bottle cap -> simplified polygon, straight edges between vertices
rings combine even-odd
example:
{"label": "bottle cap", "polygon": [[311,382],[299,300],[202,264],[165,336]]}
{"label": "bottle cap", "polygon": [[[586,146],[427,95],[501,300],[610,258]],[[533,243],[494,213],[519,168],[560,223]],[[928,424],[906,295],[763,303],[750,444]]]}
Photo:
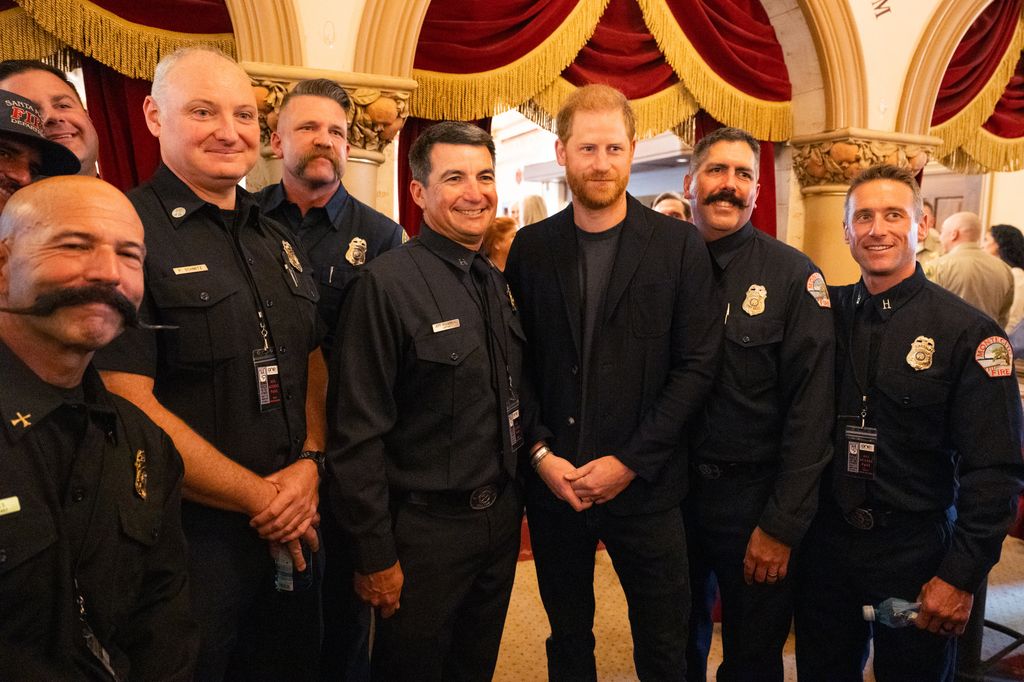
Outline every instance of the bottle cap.
{"label": "bottle cap", "polygon": [[863,619],[870,622],[875,621],[876,617],[875,608],[870,605],[864,605],[862,608]]}

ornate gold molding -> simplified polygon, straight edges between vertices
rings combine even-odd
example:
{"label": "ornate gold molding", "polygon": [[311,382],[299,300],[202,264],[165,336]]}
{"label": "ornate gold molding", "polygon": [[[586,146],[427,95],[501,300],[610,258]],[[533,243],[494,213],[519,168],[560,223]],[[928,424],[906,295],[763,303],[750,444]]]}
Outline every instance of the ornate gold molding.
{"label": "ornate gold molding", "polygon": [[941,142],[941,138],[919,135],[911,135],[858,128],[846,128],[820,134],[796,137],[791,140],[793,148],[793,169],[805,194],[812,188],[827,185],[846,185],[864,168],[882,163],[886,163],[908,168],[917,173],[926,165],[932,154]]}
{"label": "ornate gold molding", "polygon": [[411,77],[419,34],[430,0],[367,0],[363,9],[355,52],[354,69],[365,72],[392,74],[396,76]]}
{"label": "ornate gold molding", "polygon": [[241,60],[297,65],[302,63],[302,36],[293,2],[276,0],[225,0],[233,25],[237,58]]}
{"label": "ornate gold molding", "polygon": [[255,91],[260,112],[261,140],[265,147],[269,145],[270,133],[276,128],[278,111],[285,94],[300,80],[315,78],[328,78],[337,82],[347,91],[352,101],[352,108],[348,113],[349,124],[348,137],[353,157],[379,163],[383,161],[383,151],[399,132],[408,116],[408,99],[416,84],[414,80],[371,74],[340,72],[243,61],[242,65],[249,75]]}

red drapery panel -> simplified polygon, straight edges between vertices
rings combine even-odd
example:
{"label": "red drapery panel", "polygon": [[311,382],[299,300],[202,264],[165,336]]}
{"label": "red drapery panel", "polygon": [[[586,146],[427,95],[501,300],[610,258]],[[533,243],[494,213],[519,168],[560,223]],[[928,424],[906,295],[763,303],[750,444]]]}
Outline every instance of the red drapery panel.
{"label": "red drapery panel", "polygon": [[143,101],[150,91],[151,82],[126,77],[92,59],[82,59],[82,66],[89,112],[99,135],[99,162],[101,177],[123,191],[127,191],[149,178],[160,160],[158,143],[147,128],[142,109]]}
{"label": "red drapery panel", "polygon": [[1009,139],[1024,138],[1024,56],[1018,61],[1015,72],[1006,89],[1000,98],[992,115],[983,126],[985,130],[999,137]]}
{"label": "red drapery panel", "polygon": [[125,20],[147,27],[184,33],[232,33],[232,25],[230,15],[223,0],[147,0],[143,2],[136,0],[76,0],[77,4],[92,4]]}
{"label": "red drapery panel", "polygon": [[678,83],[679,79],[667,63],[645,23],[643,14],[636,0],[611,0],[592,37],[579,53],[573,63],[561,75],[576,87],[594,83],[603,83],[619,89],[631,100],[655,94]]}
{"label": "red drapery panel", "polygon": [[1005,0],[992,3],[982,12],[969,29],[954,53],[943,77],[932,118],[932,126],[942,124],[959,112],[973,100],[986,85],[999,65],[1014,35],[1021,12],[1022,0]]}
{"label": "red drapery panel", "polygon": [[778,42],[768,16],[759,0],[665,0],[678,24],[700,56],[720,77],[745,94],[769,101],[785,101],[791,99],[791,88],[781,46]]}
{"label": "red drapery panel", "polygon": [[[397,167],[398,174],[397,183],[399,210],[399,222],[410,237],[418,235],[423,213],[419,206],[413,201],[409,187],[413,178],[408,161],[409,151],[415,141],[423,131],[438,121],[412,117],[408,117],[399,136]],[[491,117],[472,122],[489,133],[491,129]]]}
{"label": "red drapery panel", "polygon": [[[751,221],[754,226],[773,237],[777,236],[776,195],[775,168],[774,163],[774,143],[767,141],[760,141],[759,196],[751,216]],[[702,110],[696,115],[695,126],[695,142],[716,129],[722,127],[722,124]]]}
{"label": "red drapery panel", "polygon": [[502,67],[536,49],[562,24],[577,4],[577,0],[504,0],[500,2],[453,2],[435,1],[430,3],[419,36],[414,68],[447,73],[474,73]]}

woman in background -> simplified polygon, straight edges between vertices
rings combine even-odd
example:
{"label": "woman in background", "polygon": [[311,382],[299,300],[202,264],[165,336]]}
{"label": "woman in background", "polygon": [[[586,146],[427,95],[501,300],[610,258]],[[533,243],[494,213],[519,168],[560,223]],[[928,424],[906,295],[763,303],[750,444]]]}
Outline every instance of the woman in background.
{"label": "woman in background", "polygon": [[1024,236],[1019,229],[1011,225],[1002,224],[993,226],[984,241],[984,245],[988,252],[999,257],[1011,267],[1015,285],[1013,301],[1006,330],[1010,334],[1024,318]]}
{"label": "woman in background", "polygon": [[516,222],[510,217],[501,216],[496,218],[489,227],[485,235],[480,249],[500,270],[504,270],[509,251],[517,229]]}
{"label": "woman in background", "polygon": [[539,195],[528,195],[523,200],[522,220],[521,225],[526,226],[541,221],[548,217],[546,205],[543,198]]}

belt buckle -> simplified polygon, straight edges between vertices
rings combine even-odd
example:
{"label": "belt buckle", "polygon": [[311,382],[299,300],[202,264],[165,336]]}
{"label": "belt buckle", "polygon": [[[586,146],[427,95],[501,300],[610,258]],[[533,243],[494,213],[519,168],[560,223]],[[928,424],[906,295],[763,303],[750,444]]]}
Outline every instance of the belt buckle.
{"label": "belt buckle", "polygon": [[871,509],[861,508],[856,508],[844,516],[844,518],[848,524],[860,530],[871,530],[875,525],[875,520]]}
{"label": "belt buckle", "polygon": [[702,478],[709,480],[714,480],[720,478],[722,474],[722,469],[718,464],[701,463],[697,465],[697,469]]}
{"label": "belt buckle", "polygon": [[498,497],[498,486],[494,484],[489,484],[477,488],[472,491],[470,498],[470,507],[474,510],[483,510],[492,506],[496,501]]}

